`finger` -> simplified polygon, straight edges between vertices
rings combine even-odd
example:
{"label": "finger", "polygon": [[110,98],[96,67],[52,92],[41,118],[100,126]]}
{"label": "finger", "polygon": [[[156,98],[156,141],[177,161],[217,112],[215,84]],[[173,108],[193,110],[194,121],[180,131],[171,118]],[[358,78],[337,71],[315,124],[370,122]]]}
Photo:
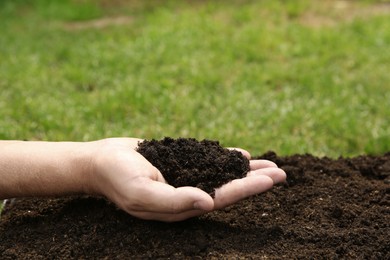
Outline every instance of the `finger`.
{"label": "finger", "polygon": [[166,213],[146,212],[127,212],[130,214],[136,217],[147,220],[156,220],[166,222],[173,222],[185,220],[194,217],[207,213],[207,211],[199,210],[190,210],[188,211],[176,214]]}
{"label": "finger", "polygon": [[263,175],[255,175],[240,179],[236,179],[231,182],[224,185],[216,190],[214,202],[214,209],[220,209],[230,205],[245,198],[256,194],[261,193],[273,187],[274,182],[269,176]]}
{"label": "finger", "polygon": [[177,214],[191,210],[198,209],[208,211],[213,209],[214,203],[211,197],[206,192],[194,187],[183,187],[175,188],[165,183],[151,180],[147,178],[143,178],[134,185],[136,197],[127,208],[130,211],[143,211],[159,213]]}
{"label": "finger", "polygon": [[277,166],[274,162],[267,160],[251,160],[250,163],[250,168],[251,170],[255,170],[264,168],[277,167]]}
{"label": "finger", "polygon": [[251,158],[251,156],[249,152],[241,148],[236,148],[228,147],[230,148],[226,148],[230,150],[235,150],[241,152],[249,161]]}
{"label": "finger", "polygon": [[270,168],[264,168],[252,171],[251,171],[246,175],[249,176],[261,176],[261,175],[270,177],[273,181],[274,184],[281,183],[285,181],[286,179],[286,174],[282,169],[273,167],[268,167]]}

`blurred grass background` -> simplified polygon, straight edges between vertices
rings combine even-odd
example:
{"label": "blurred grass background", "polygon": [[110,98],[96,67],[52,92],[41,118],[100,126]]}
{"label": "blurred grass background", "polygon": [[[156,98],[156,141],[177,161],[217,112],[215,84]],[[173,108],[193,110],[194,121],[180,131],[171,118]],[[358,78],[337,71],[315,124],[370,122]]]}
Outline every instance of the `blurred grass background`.
{"label": "blurred grass background", "polygon": [[241,147],[257,156],[271,149],[281,155],[304,153],[332,157],[365,154],[380,154],[390,151],[390,1],[349,1],[277,0],[251,1],[247,0],[215,1],[109,1],[67,0],[59,1],[39,0],[9,1],[0,1],[0,139],[48,140],[57,141],[65,140],[86,141],[115,136],[130,136],[151,139],[165,136],[220,140],[223,145]]}

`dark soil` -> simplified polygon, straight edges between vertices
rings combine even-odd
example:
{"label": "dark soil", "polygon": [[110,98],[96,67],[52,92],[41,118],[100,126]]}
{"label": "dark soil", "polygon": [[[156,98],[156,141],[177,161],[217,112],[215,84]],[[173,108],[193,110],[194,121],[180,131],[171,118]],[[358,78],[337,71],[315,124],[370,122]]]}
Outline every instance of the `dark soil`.
{"label": "dark soil", "polygon": [[380,156],[360,156],[353,158],[342,158],[334,160],[327,158],[318,158],[308,155],[295,155],[287,157],[279,157],[272,153],[267,153],[261,157],[274,161],[288,173],[287,183],[276,187],[268,192],[254,196],[225,209],[185,221],[171,224],[139,220],[128,215],[102,198],[82,197],[71,197],[52,199],[20,199],[6,209],[0,222],[0,259],[26,259],[45,258],[56,259],[79,258],[97,259],[164,258],[191,258],[202,259],[206,258],[307,259],[390,259],[390,153]]}
{"label": "dark soil", "polygon": [[143,155],[146,159],[159,169],[167,182],[174,187],[189,186],[193,186],[201,189],[214,196],[215,189],[232,180],[245,177],[249,169],[249,160],[243,156],[241,152],[233,150],[229,150],[220,146],[218,141],[205,140],[201,141],[190,138],[182,138],[174,139],[167,137],[161,140],[146,140],[140,143],[137,151]]}

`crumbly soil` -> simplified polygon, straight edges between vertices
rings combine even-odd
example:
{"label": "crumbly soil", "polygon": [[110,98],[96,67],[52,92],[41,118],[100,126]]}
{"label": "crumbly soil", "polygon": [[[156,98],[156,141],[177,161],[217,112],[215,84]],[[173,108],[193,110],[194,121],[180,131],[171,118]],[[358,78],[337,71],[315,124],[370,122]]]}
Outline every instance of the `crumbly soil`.
{"label": "crumbly soil", "polygon": [[234,150],[229,150],[220,146],[219,141],[205,140],[199,141],[192,138],[182,138],[174,139],[167,137],[161,140],[146,140],[140,143],[137,150],[140,153],[161,172],[167,182],[174,187],[193,186],[201,189],[208,193],[214,198],[215,189],[235,179],[244,178],[250,169],[249,161],[241,152]]}
{"label": "crumbly soil", "polygon": [[45,199],[18,199],[4,211],[0,224],[0,259],[34,259],[38,258],[61,259],[123,259],[144,258],[159,259],[163,258],[222,259],[250,258],[257,259],[390,259],[390,153],[380,156],[363,156],[334,159],[314,157],[310,155],[295,155],[281,158],[271,152],[260,157],[274,161],[288,173],[287,183],[276,187],[266,193],[257,195],[222,210],[177,223],[164,223],[140,220],[126,214],[104,199],[91,197],[72,197]]}

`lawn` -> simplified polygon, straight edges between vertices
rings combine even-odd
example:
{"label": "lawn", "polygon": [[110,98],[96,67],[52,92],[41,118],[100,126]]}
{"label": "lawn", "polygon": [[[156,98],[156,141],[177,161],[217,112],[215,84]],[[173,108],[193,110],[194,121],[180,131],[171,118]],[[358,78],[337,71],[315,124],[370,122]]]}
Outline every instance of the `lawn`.
{"label": "lawn", "polygon": [[167,136],[217,139],[225,146],[236,146],[245,148],[256,156],[271,149],[281,155],[303,153],[333,157],[366,154],[382,154],[390,150],[390,13],[388,1],[185,1],[58,1],[39,0],[33,1],[0,1],[0,92],[0,139],[88,141],[113,136],[130,136],[151,139]]}

